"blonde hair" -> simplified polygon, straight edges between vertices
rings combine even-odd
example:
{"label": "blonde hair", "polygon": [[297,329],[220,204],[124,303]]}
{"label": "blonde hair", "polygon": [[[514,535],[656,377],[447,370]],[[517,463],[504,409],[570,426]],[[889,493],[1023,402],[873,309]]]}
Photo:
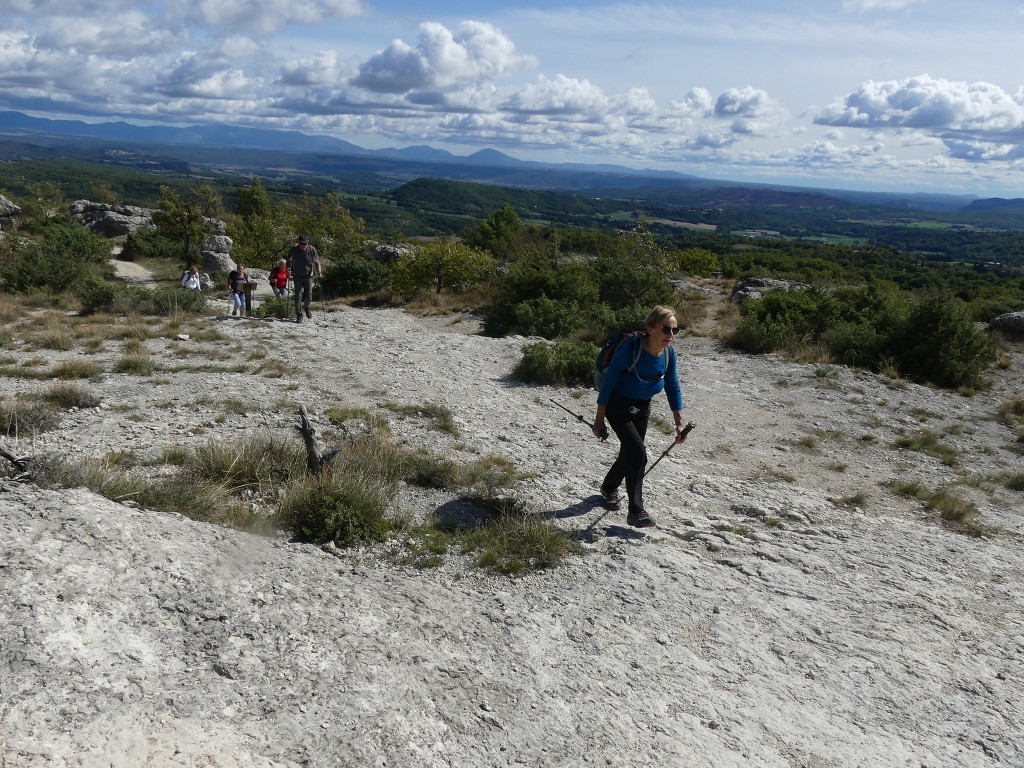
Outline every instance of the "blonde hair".
{"label": "blonde hair", "polygon": [[648,315],[645,321],[645,328],[659,327],[666,322],[669,318],[676,317],[676,310],[672,307],[664,305],[659,305],[654,307]]}

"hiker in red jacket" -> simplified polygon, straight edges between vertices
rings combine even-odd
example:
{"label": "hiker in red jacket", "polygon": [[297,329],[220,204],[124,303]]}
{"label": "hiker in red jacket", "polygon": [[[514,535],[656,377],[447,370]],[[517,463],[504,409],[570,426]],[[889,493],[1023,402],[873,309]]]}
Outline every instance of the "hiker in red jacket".
{"label": "hiker in red jacket", "polygon": [[280,298],[284,297],[287,292],[288,272],[286,259],[281,259],[274,268],[272,268],[269,274],[269,280],[274,296]]}

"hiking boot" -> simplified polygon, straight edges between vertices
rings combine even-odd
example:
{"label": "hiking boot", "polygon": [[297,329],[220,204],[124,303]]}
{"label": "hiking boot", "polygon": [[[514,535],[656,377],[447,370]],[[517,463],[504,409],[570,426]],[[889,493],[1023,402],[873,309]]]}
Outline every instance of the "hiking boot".
{"label": "hiking boot", "polygon": [[296,316],[296,323],[300,323],[300,325],[303,321],[303,318],[301,314],[300,314]]}
{"label": "hiking boot", "polygon": [[231,313],[232,316],[236,316],[238,313],[237,309],[233,309]]}
{"label": "hiking boot", "polygon": [[311,319],[313,315],[309,309],[307,309],[306,308],[305,313],[306,318],[310,318]]}
{"label": "hiking boot", "polygon": [[650,517],[646,511],[642,510],[637,511],[631,510],[627,514],[627,524],[633,527],[642,528],[651,528],[656,527],[655,521]]}
{"label": "hiking boot", "polygon": [[604,502],[604,506],[606,509],[614,511],[619,509],[621,501],[619,493],[617,489],[607,492],[604,488],[600,488],[600,492]]}

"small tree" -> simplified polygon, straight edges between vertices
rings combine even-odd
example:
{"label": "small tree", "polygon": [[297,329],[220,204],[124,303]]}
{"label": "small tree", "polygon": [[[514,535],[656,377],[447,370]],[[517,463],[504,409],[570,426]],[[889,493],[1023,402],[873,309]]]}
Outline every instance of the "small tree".
{"label": "small tree", "polygon": [[69,218],[70,214],[65,203],[65,197],[62,187],[55,181],[28,183],[26,189],[27,194],[20,204],[22,211],[22,216],[26,223],[26,228],[31,230],[43,227],[51,220],[57,218]]}
{"label": "small tree", "polygon": [[711,251],[704,248],[692,248],[679,252],[675,256],[675,267],[678,271],[688,275],[695,275],[703,277],[708,277],[719,269],[718,257]]}
{"label": "small tree", "polygon": [[281,250],[286,241],[285,229],[259,177],[253,177],[251,186],[238,187],[237,194],[238,200],[236,210],[238,217],[229,223],[228,232],[233,241],[232,253],[236,260],[252,266],[268,268]]}
{"label": "small tree", "polygon": [[504,259],[509,244],[524,231],[525,226],[520,220],[514,207],[507,202],[503,207],[492,212],[475,230],[470,232],[465,240],[468,244],[483,248],[489,251],[497,258]]}
{"label": "small tree", "polygon": [[352,216],[339,197],[332,193],[321,196],[314,196],[306,193],[298,203],[284,202],[280,207],[284,228],[291,238],[303,233],[309,237],[322,256],[338,256],[348,253],[356,253],[361,249],[364,239],[364,220]]}
{"label": "small tree", "polygon": [[392,286],[395,291],[409,297],[420,291],[431,290],[440,294],[443,290],[462,291],[487,281],[494,275],[496,266],[494,259],[484,251],[461,244],[453,243],[445,238],[426,245],[413,254],[407,255],[394,265],[392,272]]}
{"label": "small tree", "polygon": [[154,211],[153,218],[159,234],[181,244],[181,256],[185,267],[201,259],[202,242],[214,231],[214,220],[223,215],[223,204],[218,192],[208,185],[202,185],[195,187],[191,187],[183,193],[179,193],[170,187],[161,185],[161,197],[158,210]]}

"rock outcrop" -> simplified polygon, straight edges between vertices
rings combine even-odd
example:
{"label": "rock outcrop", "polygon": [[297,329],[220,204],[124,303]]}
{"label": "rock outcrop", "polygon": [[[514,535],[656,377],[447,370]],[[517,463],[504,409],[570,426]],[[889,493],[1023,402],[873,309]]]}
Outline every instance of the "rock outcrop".
{"label": "rock outcrop", "polygon": [[1014,335],[1024,335],[1024,311],[1019,312],[1007,313],[994,318],[989,322],[989,327],[995,329]]}
{"label": "rock outcrop", "polygon": [[137,206],[97,203],[87,200],[76,200],[69,206],[72,218],[104,237],[112,238],[126,236],[141,228],[156,229],[152,217],[153,210]]}
{"label": "rock outcrop", "polygon": [[233,243],[231,238],[223,234],[213,234],[205,240],[202,247],[202,269],[208,272],[222,272],[227,273],[234,269],[235,262],[230,255]]}
{"label": "rock outcrop", "polygon": [[21,213],[21,208],[4,196],[0,194],[0,231],[12,229],[13,217]]}
{"label": "rock outcrop", "polygon": [[757,277],[742,279],[735,284],[730,297],[733,302],[740,303],[749,298],[761,298],[764,293],[772,291],[802,291],[807,289],[808,285],[790,281],[771,278]]}

